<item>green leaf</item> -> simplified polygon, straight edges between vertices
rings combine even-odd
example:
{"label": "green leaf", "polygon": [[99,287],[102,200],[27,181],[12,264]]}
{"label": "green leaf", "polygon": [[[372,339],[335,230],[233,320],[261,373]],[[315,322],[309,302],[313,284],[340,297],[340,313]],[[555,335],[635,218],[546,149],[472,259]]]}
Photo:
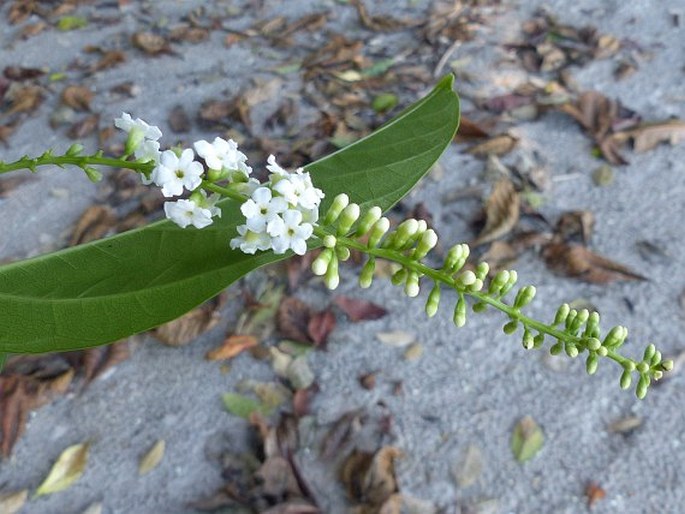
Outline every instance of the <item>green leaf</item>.
{"label": "green leaf", "polygon": [[544,441],[544,434],[539,426],[531,416],[526,416],[517,423],[512,434],[511,444],[511,448],[516,460],[520,463],[526,462],[532,458],[539,452],[543,445]]}
{"label": "green leaf", "polygon": [[[238,202],[226,200],[219,204],[224,216],[206,229],[181,229],[167,220],[102,240],[0,267],[0,352],[33,353],[74,350],[101,345],[144,331],[176,318],[217,294],[237,279],[260,266],[286,258],[269,252],[247,255],[228,247],[241,219]],[[400,200],[430,168],[453,138],[459,120],[459,101],[452,89],[453,77],[447,76],[441,80],[432,92],[372,134],[306,167],[316,185],[326,193],[321,210],[326,210],[336,195],[343,192],[363,207],[378,205],[385,211]]]}
{"label": "green leaf", "polygon": [[390,93],[384,93],[375,97],[372,102],[372,106],[373,110],[379,113],[387,111],[393,108],[397,105],[398,101],[397,95]]}
{"label": "green leaf", "polygon": [[70,31],[75,30],[86,27],[88,24],[88,20],[85,18],[77,16],[64,16],[58,20],[57,25],[57,29],[61,31]]}
{"label": "green leaf", "polygon": [[225,393],[222,397],[224,405],[229,412],[237,416],[247,419],[253,412],[257,412],[261,414],[268,415],[270,410],[258,401],[242,395],[234,393]]}

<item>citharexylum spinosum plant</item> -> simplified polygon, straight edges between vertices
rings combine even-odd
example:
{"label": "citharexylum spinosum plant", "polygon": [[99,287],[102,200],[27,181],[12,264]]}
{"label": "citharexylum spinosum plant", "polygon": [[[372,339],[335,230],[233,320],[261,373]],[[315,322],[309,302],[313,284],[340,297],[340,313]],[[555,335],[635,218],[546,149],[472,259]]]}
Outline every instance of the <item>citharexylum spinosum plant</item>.
{"label": "citharexylum spinosum plant", "polygon": [[503,269],[492,276],[486,261],[465,270],[470,251],[466,244],[451,246],[441,266],[431,268],[425,259],[438,242],[438,235],[422,221],[409,218],[393,228],[383,213],[400,200],[433,165],[458,129],[459,103],[452,89],[452,77],[444,77],[431,93],[369,136],[303,169],[287,172],[270,155],[267,166],[268,179],[261,183],[254,178],[246,157],[232,140],[195,141],[193,148],[160,150],[161,130],[125,113],[114,124],[127,133],[124,156],[84,155],[82,145],[73,145],[63,154],[47,152],[0,165],[0,173],[51,166],[81,168],[93,182],[101,178],[98,167],[126,168],[139,173],[144,184],[155,184],[169,200],[163,205],[167,220],[95,242],[0,267],[0,353],[31,353],[72,350],[105,344],[164,323],[192,309],[256,267],[322,247],[311,268],[331,290],[339,285],[339,264],[356,251],[367,257],[359,276],[360,287],[370,287],[377,260],[391,261],[397,268],[391,279],[408,297],[416,297],[422,288],[431,289],[424,308],[428,317],[436,315],[444,289],[456,292],[453,321],[458,328],[465,324],[469,307],[476,313],[492,308],[505,315],[504,333],[520,336],[524,349],[539,349],[549,340],[551,353],[585,358],[587,372],[594,375],[602,358],[614,361],[621,370],[620,387],[630,388],[636,376],[636,396],[644,398],[652,381],[659,379],[674,366],[650,343],[639,361],[622,355],[621,348],[629,332],[621,325],[601,333],[599,313],[561,305],[548,323],[530,317],[523,312],[537,292],[533,285],[517,286],[517,272]]}

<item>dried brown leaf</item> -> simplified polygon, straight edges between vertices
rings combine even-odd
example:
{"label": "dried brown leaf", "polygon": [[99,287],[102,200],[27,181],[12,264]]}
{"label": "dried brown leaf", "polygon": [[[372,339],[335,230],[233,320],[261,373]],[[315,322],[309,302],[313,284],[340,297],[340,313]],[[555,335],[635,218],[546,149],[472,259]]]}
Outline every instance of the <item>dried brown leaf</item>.
{"label": "dried brown leaf", "polygon": [[160,35],[149,32],[137,32],[132,36],[131,40],[134,46],[149,55],[156,56],[163,54],[170,54],[172,51],[166,39]]}
{"label": "dried brown leaf", "polygon": [[606,497],[606,492],[601,486],[594,482],[588,482],[585,489],[585,494],[587,498],[587,504],[590,509],[599,501]]}
{"label": "dried brown leaf", "polygon": [[341,295],[334,298],[334,303],[347,315],[350,320],[354,322],[366,320],[375,320],[384,317],[388,311],[384,308],[372,302],[356,298],[352,298],[347,296]]}
{"label": "dried brown leaf", "polygon": [[34,79],[42,76],[46,73],[46,69],[36,68],[32,68],[17,66],[8,66],[4,68],[3,73],[4,77],[10,80],[17,81],[22,81]]}
{"label": "dried brown leaf", "polygon": [[101,205],[94,205],[87,208],[82,214],[72,232],[69,242],[69,246],[73,246],[85,243],[102,238],[109,233],[113,231],[117,223],[117,219],[113,211],[110,207]]}
{"label": "dried brown leaf", "polygon": [[98,129],[99,121],[99,114],[93,114],[73,124],[68,131],[67,134],[71,139],[83,139],[93,134]]}
{"label": "dried brown leaf", "polygon": [[4,514],[18,514],[28,499],[28,489],[0,494],[0,511]]}
{"label": "dried brown leaf", "polygon": [[509,134],[502,134],[493,137],[484,142],[471,147],[466,151],[469,153],[477,157],[485,158],[491,155],[501,156],[506,154],[513,150],[518,141],[516,138]]}
{"label": "dried brown leaf", "polygon": [[225,299],[225,295],[220,295],[205,303],[199,307],[172,321],[160,326],[153,331],[154,336],[163,343],[167,345],[176,347],[185,345],[191,342],[199,336],[217,325],[221,316],[219,312],[224,303]]}
{"label": "dried brown leaf", "polygon": [[588,244],[594,227],[595,221],[594,215],[591,211],[583,210],[577,211],[568,211],[562,214],[558,221],[554,232],[564,241],[568,243],[570,242],[579,241],[586,245]]}
{"label": "dried brown leaf", "polygon": [[30,175],[28,176],[15,176],[3,177],[0,181],[0,198],[6,197],[10,192],[23,183],[33,179]]}
{"label": "dried brown leaf", "polygon": [[626,135],[633,140],[633,149],[639,153],[651,150],[664,143],[672,145],[676,145],[685,139],[685,122],[678,120],[671,120],[666,122],[646,124],[637,128],[627,132]]}
{"label": "dried brown leaf", "polygon": [[126,61],[126,56],[124,52],[119,50],[110,50],[106,51],[102,51],[100,59],[96,63],[91,66],[90,70],[93,72],[110,69]]}
{"label": "dried brown leaf", "polygon": [[328,460],[341,453],[350,442],[353,435],[361,429],[362,421],[362,413],[358,410],[343,413],[333,424],[323,437],[321,454],[322,458]]}
{"label": "dried brown leaf", "polygon": [[489,133],[477,123],[466,117],[462,116],[460,120],[459,127],[455,137],[456,140],[461,140],[468,139],[466,140],[485,138],[489,137]]}
{"label": "dried brown leaf", "polygon": [[73,85],[68,86],[62,91],[61,98],[62,103],[77,111],[90,111],[90,105],[94,96],[93,92],[87,86]]}
{"label": "dried brown leaf", "polygon": [[485,204],[486,223],[478,237],[473,241],[472,245],[476,246],[487,243],[499,238],[508,233],[515,227],[519,220],[520,212],[520,197],[513,184],[508,178],[502,178],[495,183],[493,190]]}
{"label": "dried brown leaf", "polygon": [[228,360],[238,355],[247,349],[256,346],[259,342],[256,337],[249,335],[236,335],[234,334],[225,339],[225,341],[219,346],[207,352],[206,357],[207,360]]}
{"label": "dried brown leaf", "polygon": [[67,489],[82,476],[87,463],[89,450],[89,443],[83,443],[70,446],[62,452],[51,469],[48,475],[38,488],[34,496],[40,496],[55,493]]}
{"label": "dried brown leaf", "polygon": [[555,242],[546,246],[542,254],[548,268],[556,273],[591,283],[604,284],[614,281],[625,280],[647,280],[644,276],[638,274],[624,266],[592,252],[592,251],[581,245]]}
{"label": "dried brown leaf", "polygon": [[35,111],[41,104],[44,98],[42,87],[32,85],[10,90],[7,94],[7,96],[10,101],[9,108],[6,115],[10,115],[18,113],[27,113]]}
{"label": "dried brown leaf", "polygon": [[330,309],[326,309],[312,314],[307,326],[307,333],[312,343],[317,347],[325,347],[329,335],[336,326],[336,318]]}
{"label": "dried brown leaf", "polygon": [[139,463],[139,475],[146,475],[158,466],[164,457],[166,444],[164,440],[160,438],[141,459]]}
{"label": "dried brown leaf", "polygon": [[380,449],[374,454],[358,451],[354,451],[344,462],[341,471],[341,479],[347,490],[350,497],[355,501],[378,510],[370,512],[381,512],[387,501],[398,491],[398,487],[395,474],[395,460],[403,455],[399,449],[387,446]]}
{"label": "dried brown leaf", "polygon": [[74,352],[75,358],[70,360],[76,369],[83,368],[83,374],[86,385],[96,378],[104,373],[111,368],[129,358],[130,354],[129,344],[128,340],[123,340],[109,345],[88,349],[84,351]]}
{"label": "dried brown leaf", "polygon": [[363,1],[361,0],[351,0],[351,4],[356,8],[360,20],[363,26],[371,30],[379,32],[388,31],[395,31],[404,28],[410,24],[410,22],[399,20],[391,16],[386,15],[382,16],[373,16],[369,14]]}
{"label": "dried brown leaf", "polygon": [[292,297],[284,297],[279,306],[277,314],[277,327],[282,336],[295,341],[304,342],[312,342],[309,333],[309,323],[312,316],[312,312],[311,308],[299,299]]}

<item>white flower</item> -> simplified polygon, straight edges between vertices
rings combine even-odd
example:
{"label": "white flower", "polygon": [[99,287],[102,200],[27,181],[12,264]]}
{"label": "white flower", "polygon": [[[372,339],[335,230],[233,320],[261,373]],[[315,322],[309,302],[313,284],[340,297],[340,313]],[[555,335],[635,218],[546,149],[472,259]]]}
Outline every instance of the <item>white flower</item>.
{"label": "white flower", "polygon": [[[209,210],[212,217],[222,217],[222,212],[220,208],[216,206],[217,201],[222,197],[217,193],[215,193],[208,197],[206,191],[200,189],[191,195],[191,199],[200,207]],[[199,198],[196,196],[199,191]]]}
{"label": "white flower", "polygon": [[[143,140],[136,148],[134,154],[137,160],[141,162],[153,161],[155,164],[159,163],[161,154],[160,151],[160,146],[159,142],[150,140]],[[154,181],[152,177],[148,180],[143,177],[143,183],[147,185]]]}
{"label": "white flower", "polygon": [[283,213],[282,217],[278,216],[269,222],[267,226],[267,233],[272,237],[271,246],[276,254],[282,254],[291,248],[297,255],[304,255],[307,250],[306,240],[313,234],[313,226],[309,223],[302,223],[302,214],[299,210],[289,209]]}
{"label": "white flower", "polygon": [[240,236],[240,237],[233,238],[230,242],[230,247],[233,249],[240,248],[241,251],[248,254],[254,254],[258,250],[267,250],[271,248],[271,238],[266,232],[254,232],[249,230],[246,225],[241,225],[236,228]]}
{"label": "white flower", "polygon": [[212,224],[212,214],[210,210],[199,206],[192,200],[181,199],[174,202],[164,202],[164,209],[166,217],[184,229],[191,224],[197,228],[200,229]]}
{"label": "white flower", "polygon": [[267,164],[266,168],[273,174],[279,176],[287,176],[288,172],[277,163],[275,157],[272,153],[267,160]]}
{"label": "white flower", "polygon": [[212,143],[202,140],[195,142],[194,145],[197,154],[204,159],[210,169],[218,170],[237,171],[248,178],[252,170],[246,163],[247,157],[243,153],[238,150],[238,146],[236,142],[230,139],[227,141],[217,136]]}
{"label": "white flower", "polygon": [[319,189],[314,187],[308,172],[304,172],[302,168],[298,168],[294,173],[289,173],[277,164],[274,155],[269,155],[267,168],[272,174],[270,178],[274,190],[286,198],[292,207],[296,207],[308,210],[311,209],[318,209],[321,200],[324,196],[323,192]]}
{"label": "white flower", "polygon": [[253,193],[250,199],[244,202],[241,207],[241,211],[246,218],[246,225],[252,231],[257,232],[261,232],[265,231],[267,224],[281,213],[285,212],[288,208],[287,201],[281,197],[273,197],[271,190],[267,187],[259,187]]}
{"label": "white flower", "polygon": [[122,113],[122,117],[114,119],[114,123],[116,127],[130,134],[135,129],[139,130],[144,138],[149,140],[156,141],[162,136],[161,130],[156,126],[152,126],[139,118],[134,121],[129,113]]}
{"label": "white flower", "polygon": [[192,149],[184,149],[179,158],[175,152],[167,150],[162,153],[158,165],[153,173],[153,179],[156,184],[161,187],[162,194],[167,197],[182,195],[184,187],[190,191],[195,190],[202,182],[201,176],[204,170],[201,164],[194,160],[194,153]]}

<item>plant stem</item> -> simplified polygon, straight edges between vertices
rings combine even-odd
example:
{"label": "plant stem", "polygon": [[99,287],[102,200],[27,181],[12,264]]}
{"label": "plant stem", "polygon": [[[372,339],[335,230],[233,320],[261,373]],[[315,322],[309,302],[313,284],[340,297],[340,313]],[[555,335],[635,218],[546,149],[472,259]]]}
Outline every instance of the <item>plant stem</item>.
{"label": "plant stem", "polygon": [[11,163],[4,163],[0,162],[0,174],[22,169],[28,169],[35,173],[37,167],[41,166],[54,165],[61,167],[68,165],[72,165],[82,168],[86,166],[106,166],[116,168],[125,168],[140,172],[145,172],[151,170],[155,163],[149,162],[143,163],[135,161],[129,161],[118,158],[106,157],[98,155],[81,156],[77,155],[72,156],[68,155],[56,156],[47,153],[35,158],[24,157]]}

